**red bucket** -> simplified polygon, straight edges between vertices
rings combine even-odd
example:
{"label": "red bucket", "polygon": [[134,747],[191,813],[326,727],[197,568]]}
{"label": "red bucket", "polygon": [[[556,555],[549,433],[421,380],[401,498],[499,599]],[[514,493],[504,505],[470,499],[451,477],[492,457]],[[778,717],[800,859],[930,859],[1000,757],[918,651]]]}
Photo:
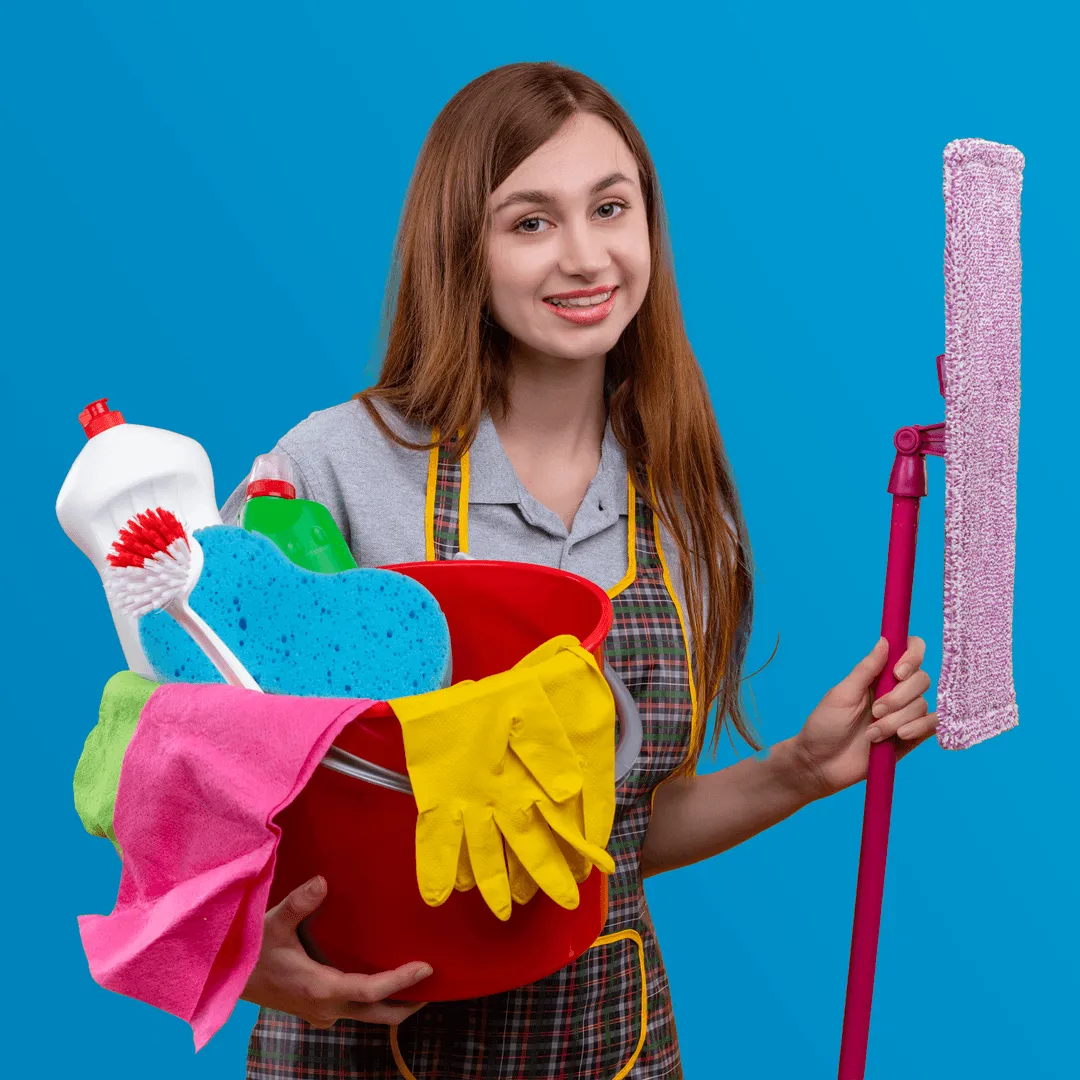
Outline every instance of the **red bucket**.
{"label": "red bucket", "polygon": [[[454,1000],[483,996],[526,985],[559,970],[592,946],[607,918],[607,876],[595,869],[579,887],[580,905],[573,911],[564,910],[540,891],[503,923],[490,911],[477,889],[454,893],[437,909],[426,905],[418,890],[415,857],[416,807],[412,797],[324,768],[318,768],[297,799],[275,819],[282,830],[269,904],[273,905],[307,879],[320,873],[328,882],[328,896],[303,926],[301,936],[313,957],[347,972],[377,973],[417,959],[429,962],[435,973],[412,990],[398,992],[401,1000]],[[508,670],[530,651],[558,634],[574,634],[603,666],[603,643],[612,623],[611,601],[601,588],[576,575],[527,563],[457,560],[404,564],[388,567],[418,580],[437,598],[450,628],[454,680],[474,680]],[[399,773],[407,772],[400,725],[386,702],[377,703],[343,730],[334,744],[356,756]]]}

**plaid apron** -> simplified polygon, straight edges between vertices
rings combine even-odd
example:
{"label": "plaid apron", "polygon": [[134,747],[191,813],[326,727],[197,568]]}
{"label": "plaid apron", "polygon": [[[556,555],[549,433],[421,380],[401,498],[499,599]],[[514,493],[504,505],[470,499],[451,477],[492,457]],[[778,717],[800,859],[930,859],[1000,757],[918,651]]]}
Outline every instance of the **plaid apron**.
{"label": "plaid apron", "polygon": [[[658,541],[658,525],[630,482],[628,572],[610,592],[615,620],[604,653],[640,707],[644,741],[637,764],[618,789],[615,820],[609,847],[617,868],[609,880],[609,917],[602,934],[587,952],[557,973],[524,988],[471,1001],[430,1003],[396,1028],[341,1019],[328,1031],[287,1014],[262,1008],[249,1043],[247,1080],[396,1080],[657,1080],[683,1077],[667,978],[646,901],[638,864],[656,788],[682,764],[690,751],[695,710],[683,622]],[[427,558],[447,559],[467,547],[468,456],[454,464],[442,448],[431,451],[426,519]]]}

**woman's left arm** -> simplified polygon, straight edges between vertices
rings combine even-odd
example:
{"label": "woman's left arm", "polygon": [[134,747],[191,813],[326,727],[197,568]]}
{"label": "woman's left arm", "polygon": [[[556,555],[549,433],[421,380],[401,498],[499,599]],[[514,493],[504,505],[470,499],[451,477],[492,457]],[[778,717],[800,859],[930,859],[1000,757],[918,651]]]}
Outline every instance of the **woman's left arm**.
{"label": "woman's left arm", "polygon": [[786,818],[809,803],[866,779],[871,742],[897,735],[897,757],[902,757],[934,734],[938,722],[923,697],[931,682],[921,667],[926,643],[913,636],[894,670],[899,683],[871,707],[872,685],[887,663],[888,648],[883,638],[844,680],[827,693],[796,736],[773,745],[764,759],[752,757],[711,774],[677,778],[663,784],[657,791],[641,859],[642,875],[648,876],[692,864],[732,848]]}

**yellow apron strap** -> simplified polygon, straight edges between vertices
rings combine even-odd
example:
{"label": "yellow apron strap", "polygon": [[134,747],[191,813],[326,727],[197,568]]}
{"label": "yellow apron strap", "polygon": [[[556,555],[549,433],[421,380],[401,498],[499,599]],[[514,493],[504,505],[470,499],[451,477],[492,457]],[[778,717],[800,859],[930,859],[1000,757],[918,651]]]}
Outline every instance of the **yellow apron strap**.
{"label": "yellow apron strap", "polygon": [[460,491],[458,505],[458,537],[459,551],[467,554],[469,550],[468,533],[469,500],[470,480],[470,454],[467,450],[461,458],[460,467]]}
{"label": "yellow apron strap", "polygon": [[[425,505],[425,561],[435,561],[434,517],[438,467],[440,447],[436,444],[429,452]],[[437,442],[438,436],[438,429],[432,429],[431,435],[432,441]]]}
{"label": "yellow apron strap", "polygon": [[636,577],[637,568],[636,545],[636,491],[628,470],[627,482],[628,486],[628,543],[627,570],[624,576],[617,584],[607,591],[608,596],[613,599],[633,583]]}
{"label": "yellow apron strap", "polygon": [[[435,530],[436,507],[439,485],[442,447],[438,443],[439,433],[437,428],[432,428],[431,438],[436,444],[429,452],[425,506],[425,561],[434,561],[436,557]],[[468,508],[470,472],[469,451],[465,452],[459,463],[460,482],[457,497],[457,542],[459,551],[468,553]]]}

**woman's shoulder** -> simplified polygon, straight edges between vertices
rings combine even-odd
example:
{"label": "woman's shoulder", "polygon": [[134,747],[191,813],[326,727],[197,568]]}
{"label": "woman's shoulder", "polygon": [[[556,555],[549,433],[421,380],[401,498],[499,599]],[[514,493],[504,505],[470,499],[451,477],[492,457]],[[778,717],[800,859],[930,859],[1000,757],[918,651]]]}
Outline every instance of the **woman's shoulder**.
{"label": "woman's shoulder", "polygon": [[[311,413],[282,436],[277,444],[295,458],[306,460],[326,460],[352,456],[358,453],[378,453],[388,449],[406,450],[385,434],[362,401],[354,399]],[[422,426],[408,422],[392,405],[379,401],[372,403],[387,426],[400,437],[412,442],[426,442],[430,436]]]}
{"label": "woman's shoulder", "polygon": [[[401,445],[388,437],[360,400],[350,400],[311,413],[279,438],[272,450],[284,454],[292,464],[297,495],[323,503],[331,510],[340,525],[349,519],[358,506],[408,490],[427,475],[426,454]],[[413,442],[427,442],[430,435],[421,426],[409,423],[391,406],[381,402],[375,406],[390,429],[401,437]],[[229,497],[223,509],[223,520],[231,521],[243,503],[247,481],[246,476]]]}

